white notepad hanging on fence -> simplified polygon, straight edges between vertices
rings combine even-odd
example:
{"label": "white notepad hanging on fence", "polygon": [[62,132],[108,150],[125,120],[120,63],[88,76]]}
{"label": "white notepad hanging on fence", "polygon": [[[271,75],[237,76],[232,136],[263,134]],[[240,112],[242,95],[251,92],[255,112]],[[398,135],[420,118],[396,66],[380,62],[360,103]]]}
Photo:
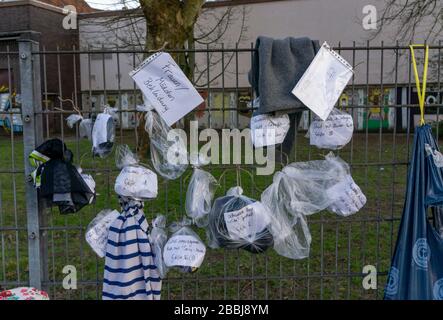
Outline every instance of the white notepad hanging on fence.
{"label": "white notepad hanging on fence", "polygon": [[353,74],[352,66],[343,58],[329,47],[325,41],[308,68],[294,88],[292,92],[297,98],[317,115],[321,120],[326,120]]}
{"label": "white notepad hanging on fence", "polygon": [[160,52],[152,55],[146,59],[134,70],[129,73],[129,74],[158,113],[170,127],[204,101],[187,77],[169,54],[164,52]]}

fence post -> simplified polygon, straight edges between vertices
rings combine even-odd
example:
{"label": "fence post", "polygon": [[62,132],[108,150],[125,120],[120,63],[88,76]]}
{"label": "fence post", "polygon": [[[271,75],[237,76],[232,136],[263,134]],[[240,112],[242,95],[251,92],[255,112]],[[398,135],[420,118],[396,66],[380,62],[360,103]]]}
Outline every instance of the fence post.
{"label": "fence post", "polygon": [[42,114],[36,112],[41,111],[41,101],[40,60],[39,56],[33,56],[32,51],[39,51],[39,43],[32,38],[35,38],[35,33],[30,32],[22,35],[18,42],[19,45],[20,87],[22,111],[25,178],[26,206],[27,222],[28,244],[29,285],[41,289],[42,285],[43,271],[46,267],[42,258],[40,224],[40,218],[41,208],[39,203],[37,190],[33,187],[32,179],[30,179],[30,175],[34,168],[30,164],[28,160],[28,156],[42,140]]}

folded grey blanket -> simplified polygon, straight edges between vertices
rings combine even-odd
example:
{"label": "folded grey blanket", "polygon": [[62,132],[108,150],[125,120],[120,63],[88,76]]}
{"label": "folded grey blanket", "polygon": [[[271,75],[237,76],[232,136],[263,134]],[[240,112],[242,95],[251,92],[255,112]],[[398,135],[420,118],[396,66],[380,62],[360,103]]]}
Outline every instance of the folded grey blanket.
{"label": "folded grey blanket", "polygon": [[257,96],[260,97],[260,105],[258,110],[253,114],[259,114],[277,112],[281,112],[290,113],[299,110],[305,106],[291,92],[310,64],[318,50],[320,46],[318,41],[313,41],[306,37],[298,38],[273,39],[268,37],[261,36],[257,38],[255,47],[258,50],[253,54],[251,71],[249,73],[249,80]]}

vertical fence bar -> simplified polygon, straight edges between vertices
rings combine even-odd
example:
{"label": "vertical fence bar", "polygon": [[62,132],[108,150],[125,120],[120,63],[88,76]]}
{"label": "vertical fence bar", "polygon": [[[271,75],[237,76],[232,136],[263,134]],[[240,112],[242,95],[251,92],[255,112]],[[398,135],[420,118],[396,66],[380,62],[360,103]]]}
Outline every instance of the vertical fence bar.
{"label": "vertical fence bar", "polygon": [[25,167],[25,176],[27,180],[25,183],[28,242],[29,266],[29,285],[38,288],[42,288],[42,272],[44,265],[42,258],[40,244],[40,223],[39,204],[37,190],[33,187],[32,180],[28,179],[33,169],[26,157],[35,149],[37,144],[42,140],[42,132],[41,114],[36,115],[36,112],[41,111],[40,56],[32,56],[32,51],[36,51],[40,48],[38,42],[34,41],[29,37],[24,37],[19,40],[20,72],[20,81],[22,104],[23,130],[24,157]]}

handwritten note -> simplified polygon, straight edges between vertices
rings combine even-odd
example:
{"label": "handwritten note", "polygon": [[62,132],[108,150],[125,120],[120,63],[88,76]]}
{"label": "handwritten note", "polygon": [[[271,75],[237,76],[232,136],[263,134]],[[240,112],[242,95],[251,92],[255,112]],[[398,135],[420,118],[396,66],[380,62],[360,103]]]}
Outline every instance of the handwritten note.
{"label": "handwritten note", "polygon": [[103,258],[106,253],[106,247],[108,236],[109,229],[112,223],[120,214],[116,209],[111,212],[104,214],[102,218],[97,221],[97,223],[88,230],[85,235],[86,240],[91,247],[97,254],[99,257]]}
{"label": "handwritten note", "polygon": [[365,205],[367,200],[365,196],[359,187],[354,181],[350,175],[347,175],[345,179],[341,182],[328,189],[327,192],[328,197],[335,200],[329,207],[328,209],[339,215],[344,216],[348,216],[357,212]]}
{"label": "handwritten note", "polygon": [[200,104],[204,101],[179,67],[168,53],[160,52],[149,57],[145,60],[134,70],[130,72],[130,75],[136,83],[150,103],[164,120],[170,126],[182,118]]}
{"label": "handwritten note", "polygon": [[271,145],[282,143],[285,138],[290,126],[289,116],[285,114],[281,116],[275,116],[264,114],[262,115],[253,116],[250,123],[251,129],[251,138],[254,146],[258,148]]}
{"label": "handwritten note", "polygon": [[348,143],[352,137],[354,128],[352,116],[344,112],[335,109],[328,117],[325,121],[315,117],[310,126],[309,129],[310,144],[320,148],[333,149],[339,149]]}
{"label": "handwritten note", "polygon": [[125,166],[121,171],[119,175],[117,176],[114,188],[115,192],[120,195],[124,196],[128,196],[141,199],[148,199],[157,197],[158,187],[157,175],[152,171],[142,166]]}
{"label": "handwritten note", "polygon": [[267,209],[259,202],[255,202],[237,211],[227,212],[224,213],[224,218],[229,235],[233,240],[247,240],[254,241],[257,233],[259,233],[265,229],[270,223],[270,218]]}
{"label": "handwritten note", "polygon": [[292,93],[319,117],[325,121],[333,108],[353,74],[352,66],[342,57],[328,46],[326,41],[320,49],[308,68],[294,88]]}
{"label": "handwritten note", "polygon": [[168,267],[177,266],[186,266],[198,268],[202,264],[205,255],[206,249],[203,243],[198,239],[191,235],[175,235],[170,238],[167,242],[164,248],[163,255],[164,262]]}

